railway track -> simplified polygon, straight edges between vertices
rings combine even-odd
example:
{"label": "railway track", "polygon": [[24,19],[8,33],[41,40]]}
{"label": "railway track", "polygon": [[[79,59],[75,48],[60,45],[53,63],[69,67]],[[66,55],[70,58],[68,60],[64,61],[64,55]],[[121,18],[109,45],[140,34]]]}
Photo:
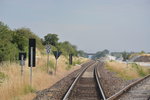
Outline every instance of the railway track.
{"label": "railway track", "polygon": [[[108,71],[104,71],[104,69],[102,68],[103,64],[105,64],[100,61],[94,62],[96,61],[90,61],[88,62],[81,65],[82,67],[76,73],[72,74],[71,74],[63,79],[51,88],[46,89],[38,92],[38,93],[35,99],[33,100],[149,100],[150,92],[150,75],[146,77],[128,85],[129,86],[123,85],[122,86],[126,88],[123,88],[123,89],[120,87],[115,93],[114,90],[119,87],[122,81],[115,81],[118,79],[111,76],[115,75],[110,73]],[[106,95],[109,93],[111,93],[112,94],[108,96]],[[105,92],[105,96],[103,90],[104,88]],[[102,90],[101,83],[103,87],[103,88]]]}
{"label": "railway track", "polygon": [[95,62],[90,64],[81,71],[76,78],[66,93],[63,98],[63,100],[104,100],[106,99],[99,80],[99,75],[97,69],[97,62]]}
{"label": "railway track", "polygon": [[140,79],[135,82],[132,83],[121,90],[120,91],[109,98],[106,100],[150,100],[150,75],[149,75],[145,77],[141,79]]}

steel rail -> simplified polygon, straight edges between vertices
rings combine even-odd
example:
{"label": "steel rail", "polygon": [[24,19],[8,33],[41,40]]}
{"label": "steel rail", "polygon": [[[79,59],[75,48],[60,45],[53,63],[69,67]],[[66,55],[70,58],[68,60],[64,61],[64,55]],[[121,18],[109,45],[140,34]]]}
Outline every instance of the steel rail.
{"label": "steel rail", "polygon": [[106,97],[101,85],[100,79],[100,75],[98,71],[98,66],[95,66],[94,72],[97,83],[98,84],[99,90],[101,93],[100,95],[102,96],[103,100],[106,100]]}
{"label": "steel rail", "polygon": [[93,63],[84,68],[78,75],[74,81],[65,95],[62,100],[68,100],[68,98],[71,92],[78,81],[83,74],[89,66],[91,66],[95,64],[96,62]]}
{"label": "steel rail", "polygon": [[150,74],[146,76],[145,77],[134,82],[130,84],[118,92],[107,99],[108,100],[114,100],[126,92],[128,91],[126,90],[128,90],[132,87],[144,80],[148,78],[149,76],[150,78]]}

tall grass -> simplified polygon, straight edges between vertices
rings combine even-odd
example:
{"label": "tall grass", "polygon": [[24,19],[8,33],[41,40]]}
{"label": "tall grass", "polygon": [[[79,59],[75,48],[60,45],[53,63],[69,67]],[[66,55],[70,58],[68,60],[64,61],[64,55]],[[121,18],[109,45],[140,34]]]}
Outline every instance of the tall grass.
{"label": "tall grass", "polygon": [[143,77],[149,74],[150,74],[150,68],[141,66],[134,63],[128,64],[118,62],[112,61],[114,62],[107,62],[106,64],[106,68],[116,73],[117,73],[118,76],[124,79],[129,80],[138,78]]}
{"label": "tall grass", "polygon": [[[21,77],[20,66],[18,63],[13,63],[7,64],[9,63],[5,63],[2,65],[0,65],[0,82],[1,80],[0,87],[0,100],[32,100],[35,96],[35,91],[41,90],[47,88],[51,86],[63,77],[67,75],[73,71],[81,67],[79,66],[72,67],[68,70],[66,70],[66,68],[67,64],[65,62],[67,61],[65,57],[61,56],[60,57],[58,60],[58,64],[57,73],[56,75],[52,75],[48,74],[46,70],[47,70],[46,62],[47,60],[46,56],[38,56],[37,61],[37,67],[34,67],[33,70],[33,83],[32,88],[29,83],[29,78],[30,72],[29,74],[30,69],[27,65],[27,61],[26,64],[26,66],[24,68],[24,75],[22,76]],[[54,71],[55,61],[54,56],[50,56],[50,58],[49,67],[51,71]]]}
{"label": "tall grass", "polygon": [[69,58],[68,61],[64,62],[67,63],[65,64],[69,66],[66,67],[66,70],[70,70],[72,67],[73,66],[79,65],[89,60],[90,59],[84,58],[84,59],[81,57],[73,57],[73,61],[71,66],[69,63]]}

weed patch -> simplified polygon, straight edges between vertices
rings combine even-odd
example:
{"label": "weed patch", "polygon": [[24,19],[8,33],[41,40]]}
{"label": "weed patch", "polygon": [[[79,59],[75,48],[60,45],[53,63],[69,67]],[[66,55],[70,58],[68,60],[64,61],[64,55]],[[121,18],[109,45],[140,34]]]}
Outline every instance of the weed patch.
{"label": "weed patch", "polygon": [[36,89],[30,85],[25,85],[25,87],[23,89],[23,94],[33,93],[36,92]]}
{"label": "weed patch", "polygon": [[73,66],[69,65],[66,67],[66,70],[70,70],[72,67]]}
{"label": "weed patch", "polygon": [[133,63],[131,64],[132,68],[134,68],[136,70],[139,75],[143,77],[147,75],[148,73],[145,72],[143,68],[135,63]]}
{"label": "weed patch", "polygon": [[83,63],[79,60],[80,59],[76,60],[73,62],[73,65],[79,64]]}
{"label": "weed patch", "polygon": [[0,83],[3,83],[4,80],[8,78],[8,76],[2,72],[0,72]]}

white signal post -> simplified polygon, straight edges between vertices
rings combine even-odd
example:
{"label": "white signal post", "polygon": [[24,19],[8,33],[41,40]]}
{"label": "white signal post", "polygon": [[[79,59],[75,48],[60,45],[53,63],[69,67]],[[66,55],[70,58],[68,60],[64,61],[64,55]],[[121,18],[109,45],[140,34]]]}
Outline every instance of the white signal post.
{"label": "white signal post", "polygon": [[24,68],[23,70],[24,64],[24,55],[22,55],[21,58],[21,75],[23,78],[23,74]]}
{"label": "white signal post", "polygon": [[30,61],[31,61],[30,74],[30,84],[32,87],[32,73],[33,61],[32,63],[33,55],[33,47],[31,47],[31,57]]}
{"label": "white signal post", "polygon": [[49,59],[50,49],[51,49],[50,45],[46,45],[47,58],[47,73],[49,73]]}

